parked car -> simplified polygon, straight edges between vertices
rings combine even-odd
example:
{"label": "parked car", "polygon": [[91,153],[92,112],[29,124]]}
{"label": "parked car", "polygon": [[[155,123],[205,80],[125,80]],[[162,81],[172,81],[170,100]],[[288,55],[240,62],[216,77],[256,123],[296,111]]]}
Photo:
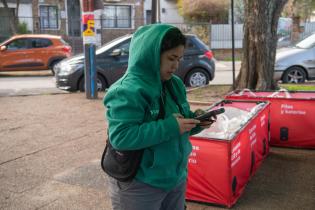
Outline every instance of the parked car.
{"label": "parked car", "polygon": [[274,74],[274,80],[282,80],[283,83],[303,83],[306,79],[310,80],[315,78],[315,34],[313,34],[298,43],[293,47],[288,48],[284,48],[277,50]]}
{"label": "parked car", "polygon": [[11,71],[34,70],[42,70],[51,69],[60,61],[65,58],[69,57],[71,54],[71,48],[60,36],[40,34],[27,34],[23,35],[18,35],[14,36],[0,44],[0,71]]}
{"label": "parked car", "polygon": [[[194,87],[208,84],[215,76],[215,65],[212,51],[199,39],[194,35],[186,35],[187,43],[183,58],[179,65],[179,69],[175,72],[184,82],[188,86]],[[96,52],[97,85],[98,90],[103,90],[111,85],[121,77],[126,71],[128,66],[129,48],[132,35],[129,34],[116,39],[100,47]],[[55,66],[56,78],[56,83],[58,88],[76,92],[76,90],[84,91],[84,55],[82,54],[64,60]]]}

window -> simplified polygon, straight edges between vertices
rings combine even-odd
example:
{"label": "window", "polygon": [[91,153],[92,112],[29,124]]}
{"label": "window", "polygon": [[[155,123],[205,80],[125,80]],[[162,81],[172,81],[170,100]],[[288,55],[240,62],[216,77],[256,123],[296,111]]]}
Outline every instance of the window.
{"label": "window", "polygon": [[195,45],[193,42],[190,38],[186,37],[186,47],[184,48],[188,49],[192,49],[197,47]]}
{"label": "window", "polygon": [[29,41],[26,39],[17,39],[13,41],[8,44],[7,47],[8,50],[19,50],[28,49],[28,45]]}
{"label": "window", "polygon": [[104,6],[103,19],[103,27],[108,28],[131,28],[131,6],[113,5],[106,5]]}
{"label": "window", "polygon": [[146,10],[146,24],[151,24],[152,20],[151,22],[152,15],[151,10]]}
{"label": "window", "polygon": [[58,29],[58,10],[57,6],[54,6],[40,5],[40,25],[42,29]]}
{"label": "window", "polygon": [[129,55],[130,40],[128,40],[128,41],[122,44],[113,50],[117,49],[120,49],[121,53],[121,56]]}
{"label": "window", "polygon": [[38,38],[36,39],[32,39],[32,48],[44,48],[52,45],[52,44],[51,40],[47,39]]}

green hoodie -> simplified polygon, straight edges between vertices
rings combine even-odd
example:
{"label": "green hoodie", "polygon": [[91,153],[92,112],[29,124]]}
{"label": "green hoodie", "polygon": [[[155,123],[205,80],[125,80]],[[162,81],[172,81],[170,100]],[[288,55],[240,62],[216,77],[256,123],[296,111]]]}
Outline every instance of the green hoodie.
{"label": "green hoodie", "polygon": [[[173,188],[178,184],[186,179],[187,175],[187,160],[192,148],[189,139],[189,134],[200,132],[201,128],[194,128],[192,132],[180,135],[179,128],[177,121],[173,114],[179,113],[179,109],[167,90],[166,93],[166,98],[164,106],[165,110],[165,118],[157,120],[159,109],[159,101],[162,91],[162,83],[160,79],[160,46],[165,33],[169,30],[179,30],[173,26],[162,24],[155,24],[141,27],[135,33],[131,41],[128,69],[123,77],[110,87],[104,99],[104,104],[107,108],[107,117],[109,124],[109,139],[114,148],[121,150],[133,150],[145,148],[141,164],[136,176],[137,180],[165,190],[169,190]],[[194,115],[190,110],[186,97],[186,91],[183,83],[176,75],[166,82],[171,86],[184,113],[182,113],[185,118],[192,118]]]}

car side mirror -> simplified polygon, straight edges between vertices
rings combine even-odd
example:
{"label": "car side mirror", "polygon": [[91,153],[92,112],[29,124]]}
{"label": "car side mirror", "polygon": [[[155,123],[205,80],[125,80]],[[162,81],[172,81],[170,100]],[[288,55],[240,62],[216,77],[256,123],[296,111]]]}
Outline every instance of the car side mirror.
{"label": "car side mirror", "polygon": [[6,46],[1,46],[0,49],[0,51],[5,51],[7,49]]}
{"label": "car side mirror", "polygon": [[122,54],[122,50],[120,49],[114,49],[110,55],[111,56],[116,57],[114,56],[118,56]]}

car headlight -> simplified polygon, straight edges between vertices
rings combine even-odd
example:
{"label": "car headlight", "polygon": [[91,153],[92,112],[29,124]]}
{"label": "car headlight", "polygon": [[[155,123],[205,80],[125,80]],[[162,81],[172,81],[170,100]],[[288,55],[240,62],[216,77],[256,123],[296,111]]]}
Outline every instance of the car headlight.
{"label": "car headlight", "polygon": [[69,63],[61,63],[59,67],[58,75],[61,76],[65,76],[69,75],[75,71],[77,69],[83,65],[83,64],[70,65]]}

